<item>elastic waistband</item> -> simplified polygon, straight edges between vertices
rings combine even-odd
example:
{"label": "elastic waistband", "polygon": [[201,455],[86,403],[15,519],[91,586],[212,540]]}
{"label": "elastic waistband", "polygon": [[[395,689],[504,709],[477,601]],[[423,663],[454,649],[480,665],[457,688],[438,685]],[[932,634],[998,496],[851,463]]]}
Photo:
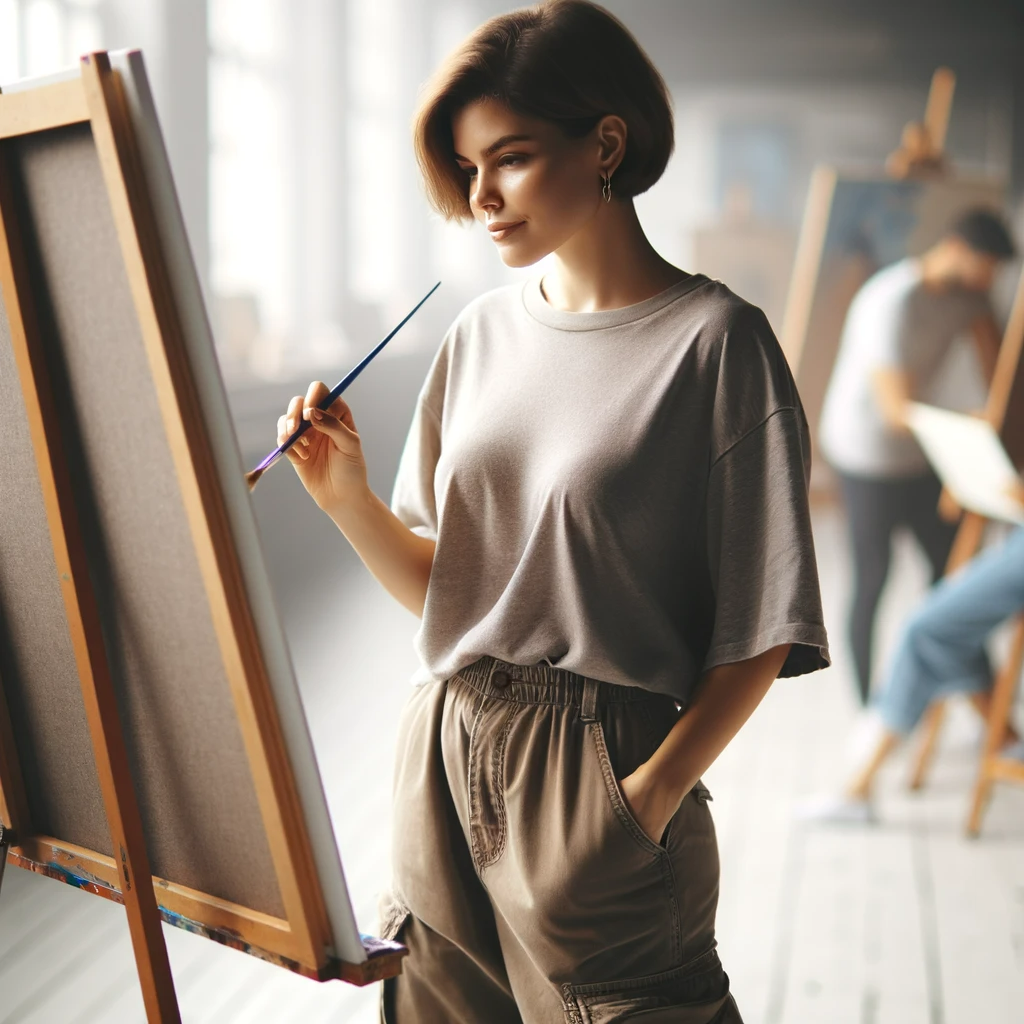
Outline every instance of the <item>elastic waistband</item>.
{"label": "elastic waistband", "polygon": [[659,700],[674,703],[671,697],[638,687],[618,685],[594,679],[542,662],[531,665],[519,665],[486,655],[456,673],[454,678],[460,679],[479,692],[488,696],[522,703],[568,706],[580,706],[583,721],[597,721],[599,706],[603,704]]}

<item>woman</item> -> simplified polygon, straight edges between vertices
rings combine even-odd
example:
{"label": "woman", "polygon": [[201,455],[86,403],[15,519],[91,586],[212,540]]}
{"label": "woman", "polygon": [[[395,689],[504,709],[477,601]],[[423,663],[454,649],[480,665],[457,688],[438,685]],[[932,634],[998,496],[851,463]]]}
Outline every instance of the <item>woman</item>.
{"label": "woman", "polygon": [[554,254],[544,278],[490,292],[467,306],[446,335],[421,391],[389,508],[369,490],[353,413],[340,399],[327,414],[313,408],[327,392],[322,382],[292,401],[278,428],[283,438],[304,415],[316,428],[290,457],[302,481],[388,591],[423,619],[415,640],[423,668],[401,723],[395,789],[394,889],[384,901],[382,928],[411,948],[403,976],[384,986],[384,1020],[401,1022],[624,1021],[722,1022],[740,1019],[714,945],[719,859],[702,775],[758,704],[774,678],[814,670],[828,664],[806,496],[808,445],[805,421],[787,365],[763,315],[717,282],[679,270],[658,256],[641,229],[631,199],[659,179],[672,149],[672,120],[665,84],[626,29],[601,8],[581,0],[558,0],[489,20],[448,59],[426,91],[415,125],[416,148],[431,203],[444,215],[484,223],[506,265],[522,267]]}

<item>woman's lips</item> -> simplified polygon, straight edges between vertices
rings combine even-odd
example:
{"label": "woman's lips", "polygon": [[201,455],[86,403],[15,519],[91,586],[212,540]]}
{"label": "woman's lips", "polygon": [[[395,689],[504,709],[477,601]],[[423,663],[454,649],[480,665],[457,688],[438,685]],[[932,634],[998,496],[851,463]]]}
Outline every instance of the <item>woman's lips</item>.
{"label": "woman's lips", "polygon": [[496,242],[504,240],[526,222],[521,221],[507,224],[489,225],[488,230],[492,239]]}

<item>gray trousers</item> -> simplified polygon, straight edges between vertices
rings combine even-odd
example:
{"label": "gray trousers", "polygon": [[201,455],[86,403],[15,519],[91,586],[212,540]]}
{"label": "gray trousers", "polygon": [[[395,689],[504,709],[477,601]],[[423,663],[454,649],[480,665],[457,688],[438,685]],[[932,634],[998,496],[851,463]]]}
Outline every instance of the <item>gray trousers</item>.
{"label": "gray trousers", "polygon": [[890,568],[892,535],[902,525],[911,530],[931,564],[933,582],[941,577],[958,527],[941,519],[937,507],[942,488],[938,477],[932,472],[909,478],[878,478],[854,476],[839,472],[839,477],[849,525],[853,557],[854,591],[849,614],[849,635],[857,676],[858,694],[863,705],[869,701],[876,611]]}
{"label": "gray trousers", "polygon": [[410,946],[403,974],[383,985],[382,1019],[389,1024],[468,1022],[546,1024],[604,1024],[640,1020],[648,1024],[734,1024],[741,1021],[715,948],[714,928],[720,866],[706,788],[699,784],[686,796],[659,843],[648,837],[633,818],[617,782],[652,755],[679,714],[671,697],[596,681],[547,665],[519,666],[485,657],[446,681],[416,688],[402,716],[395,787],[394,884],[382,904],[382,934]]}

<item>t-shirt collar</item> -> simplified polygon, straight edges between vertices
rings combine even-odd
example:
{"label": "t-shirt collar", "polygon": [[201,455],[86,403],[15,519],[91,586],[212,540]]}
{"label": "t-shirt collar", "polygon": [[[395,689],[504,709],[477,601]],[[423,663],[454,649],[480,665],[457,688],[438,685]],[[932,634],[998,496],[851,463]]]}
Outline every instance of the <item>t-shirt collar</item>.
{"label": "t-shirt collar", "polygon": [[575,331],[588,331],[617,327],[640,320],[656,312],[697,287],[710,281],[705,275],[697,273],[673,285],[644,301],[615,309],[584,312],[558,310],[550,305],[545,298],[541,289],[541,275],[535,276],[525,282],[522,293],[524,306],[533,318],[546,325],[560,330]]}

